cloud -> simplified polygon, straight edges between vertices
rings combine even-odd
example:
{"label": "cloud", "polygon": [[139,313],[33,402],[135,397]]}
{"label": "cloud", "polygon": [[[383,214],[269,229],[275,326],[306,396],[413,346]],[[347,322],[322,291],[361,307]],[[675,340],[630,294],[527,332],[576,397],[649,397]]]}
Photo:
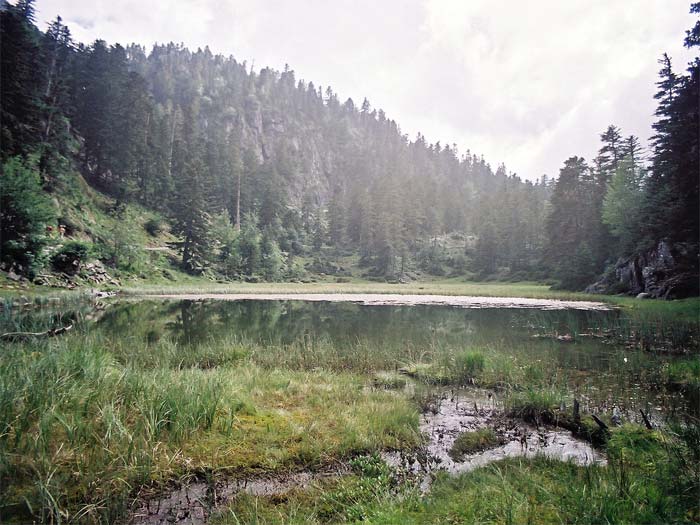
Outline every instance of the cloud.
{"label": "cloud", "polygon": [[612,122],[646,140],[652,131],[657,60],[665,50],[673,56],[679,71],[691,57],[681,49],[684,30],[692,25],[687,0],[639,0],[632,2],[601,0],[556,1],[430,0],[366,0],[306,1],[260,0],[123,1],[91,0],[39,0],[39,21],[48,21],[60,13],[78,41],[90,42],[97,38],[124,43],[182,42],[193,48],[208,46],[215,52],[234,55],[237,60],[280,69],[288,62],[299,78],[332,88],[343,98],[351,96],[357,103],[367,96],[375,107],[382,107],[412,138],[420,130],[429,140],[458,145],[460,150],[483,154],[493,166],[504,161],[509,169],[529,178],[556,174],[565,159],[572,155],[595,156],[599,134]]}

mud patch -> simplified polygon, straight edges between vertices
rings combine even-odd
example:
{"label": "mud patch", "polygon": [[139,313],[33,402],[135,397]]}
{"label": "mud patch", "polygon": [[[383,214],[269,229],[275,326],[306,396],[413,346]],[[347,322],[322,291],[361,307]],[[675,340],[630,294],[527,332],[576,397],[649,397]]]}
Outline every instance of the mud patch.
{"label": "mud patch", "polygon": [[303,472],[272,477],[248,478],[250,479],[210,482],[192,480],[160,497],[147,499],[132,515],[129,523],[136,525],[156,525],[167,524],[198,525],[207,523],[212,513],[236,496],[243,493],[255,496],[271,496],[282,495],[290,491],[308,488],[323,480],[340,476],[349,472],[346,466],[315,472]]}
{"label": "mud patch", "polygon": [[[404,474],[419,478],[421,488],[425,493],[430,487],[434,474],[441,470],[454,474],[467,472],[505,458],[542,455],[564,461],[572,461],[580,465],[606,464],[605,458],[587,443],[573,437],[570,432],[557,429],[531,426],[513,418],[506,417],[502,407],[492,392],[472,388],[441,392],[421,417],[420,430],[426,435],[426,444],[417,450],[409,452],[388,452],[381,454],[384,461]],[[332,469],[275,476],[212,482],[193,479],[162,496],[148,499],[132,514],[130,523],[136,525],[186,524],[195,525],[207,523],[210,516],[237,495],[243,493],[255,496],[280,496],[292,490],[303,490],[325,480],[349,474],[349,468],[344,465]],[[450,456],[450,451],[461,432],[478,430],[491,427],[498,438],[499,446],[464,456],[457,461]]]}
{"label": "mud patch", "polygon": [[388,294],[346,294],[342,293],[320,294],[250,294],[205,293],[201,294],[147,294],[139,297],[150,298],[185,300],[219,300],[230,301],[253,300],[290,301],[347,302],[375,306],[385,305],[392,306],[436,305],[478,309],[487,308],[506,308],[552,310],[583,310],[608,311],[613,309],[604,303],[589,301],[572,301],[524,298],[430,295]]}
{"label": "mud patch", "polygon": [[[444,392],[421,417],[420,429],[426,436],[427,442],[420,450],[411,452],[393,452],[383,454],[385,461],[396,468],[422,476],[421,489],[427,491],[436,472],[442,470],[454,474],[467,472],[505,458],[543,456],[564,461],[572,461],[578,465],[606,464],[605,458],[588,443],[574,438],[570,432],[557,429],[530,426],[519,420],[506,417],[495,396],[484,390],[471,389]],[[458,436],[463,432],[473,431],[491,427],[502,445],[465,456],[456,461],[449,454]]]}

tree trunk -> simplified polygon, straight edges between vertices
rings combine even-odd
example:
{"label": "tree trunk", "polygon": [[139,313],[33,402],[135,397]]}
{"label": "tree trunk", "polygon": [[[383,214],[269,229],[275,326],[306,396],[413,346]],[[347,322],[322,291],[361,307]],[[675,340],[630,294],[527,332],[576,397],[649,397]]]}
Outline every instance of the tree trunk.
{"label": "tree trunk", "polygon": [[237,189],[236,198],[236,216],[235,227],[236,231],[240,232],[241,226],[240,208],[241,186],[242,171],[240,168],[238,171]]}

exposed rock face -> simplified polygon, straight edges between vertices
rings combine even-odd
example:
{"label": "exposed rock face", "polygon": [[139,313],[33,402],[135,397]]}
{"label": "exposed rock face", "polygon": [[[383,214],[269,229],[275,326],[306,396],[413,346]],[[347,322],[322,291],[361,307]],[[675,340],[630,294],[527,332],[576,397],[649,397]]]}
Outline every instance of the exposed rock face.
{"label": "exposed rock face", "polygon": [[653,249],[622,259],[597,282],[587,287],[586,293],[627,293],[631,295],[647,294],[642,297],[674,299],[700,295],[700,282],[698,274],[698,244],[672,244],[664,240],[659,242]]}

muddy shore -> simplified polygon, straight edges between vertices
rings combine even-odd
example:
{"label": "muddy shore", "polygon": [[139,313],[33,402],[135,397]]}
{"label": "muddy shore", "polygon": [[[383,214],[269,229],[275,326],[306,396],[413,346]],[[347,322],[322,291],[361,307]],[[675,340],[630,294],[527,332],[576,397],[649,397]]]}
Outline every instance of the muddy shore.
{"label": "muddy shore", "polygon": [[401,306],[428,305],[449,306],[461,308],[516,308],[550,310],[563,310],[567,309],[582,310],[607,311],[613,309],[608,305],[601,302],[587,301],[571,301],[547,299],[496,297],[430,295],[378,294],[349,294],[341,293],[319,294],[251,294],[204,293],[200,294],[145,294],[137,297],[148,299],[165,299],[198,301],[205,300],[239,301],[248,300],[293,301],[334,302],[347,302],[378,307],[382,305]]}

